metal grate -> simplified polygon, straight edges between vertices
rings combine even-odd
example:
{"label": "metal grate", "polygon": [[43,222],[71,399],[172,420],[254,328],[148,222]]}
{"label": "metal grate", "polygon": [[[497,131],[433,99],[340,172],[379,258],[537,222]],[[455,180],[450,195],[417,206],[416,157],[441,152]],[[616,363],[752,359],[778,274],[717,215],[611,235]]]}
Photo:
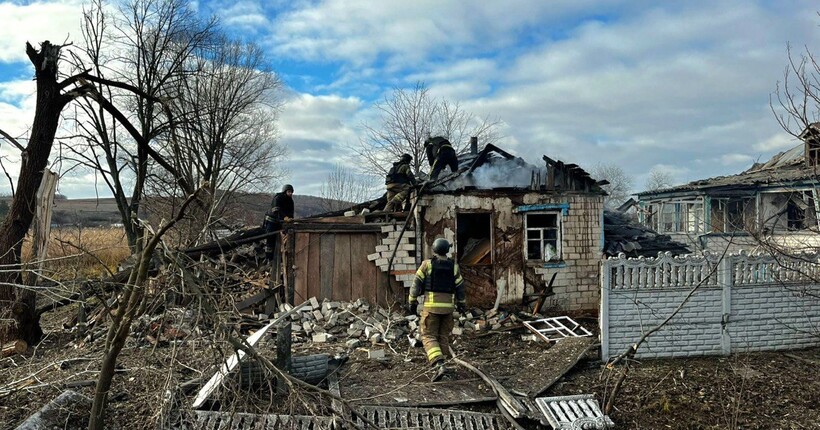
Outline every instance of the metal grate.
{"label": "metal grate", "polygon": [[323,416],[297,416],[266,414],[237,413],[206,411],[194,411],[196,422],[190,427],[182,426],[178,428],[188,428],[201,430],[315,430],[331,429],[332,424],[332,418]]}
{"label": "metal grate", "polygon": [[547,318],[531,321],[524,321],[523,324],[530,330],[548,342],[569,337],[581,337],[592,336],[592,333],[570,318],[566,316]]}
{"label": "metal grate", "polygon": [[602,430],[614,427],[614,423],[609,417],[604,415],[593,395],[582,395],[535,398],[536,404],[551,426],[557,430],[593,430],[598,429]]}
{"label": "metal grate", "polygon": [[[453,410],[368,406],[363,406],[356,409],[381,428],[391,428],[437,430],[476,429],[487,430],[499,430],[511,428],[502,415]],[[353,420],[358,424],[364,424],[357,418]]]}

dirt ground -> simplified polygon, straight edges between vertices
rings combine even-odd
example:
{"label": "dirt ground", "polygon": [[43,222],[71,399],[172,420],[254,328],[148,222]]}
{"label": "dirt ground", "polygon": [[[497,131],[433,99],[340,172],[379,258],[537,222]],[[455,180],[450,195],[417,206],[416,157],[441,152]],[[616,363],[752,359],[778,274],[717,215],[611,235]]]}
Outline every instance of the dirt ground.
{"label": "dirt ground", "polygon": [[[634,361],[610,416],[621,429],[801,429],[820,428],[820,377],[820,347],[808,350],[669,360]],[[497,413],[492,391],[477,375],[450,362],[451,374],[442,382],[432,383],[422,348],[410,348],[405,338],[396,342],[392,349],[384,344],[374,346],[387,352],[384,360],[367,359],[367,348],[345,349],[344,339],[326,344],[294,344],[294,354],[325,353],[350,357],[339,371],[341,396],[355,404],[391,404],[397,406],[432,406],[454,397],[473,401],[458,408]],[[225,345],[208,342],[207,336],[193,336],[181,342],[156,346],[137,340],[130,340],[120,360],[121,373],[114,377],[108,412],[108,429],[154,428],[166,388],[202,376],[209,377],[226,354]],[[44,314],[45,340],[25,355],[0,359],[0,429],[14,428],[24,419],[66,389],[66,383],[95,379],[99,363],[101,339],[81,343],[73,333],[61,329],[70,308]],[[459,357],[490,374],[514,393],[527,394],[538,392],[595,339],[590,338],[549,345],[542,341],[522,341],[523,328],[495,333],[472,333],[456,338],[455,349]],[[323,413],[325,405],[312,395],[283,399],[271,394],[273,388],[247,393],[233,383],[235,391],[222,393],[224,409],[301,414]],[[571,371],[544,392],[544,396],[594,394],[602,404],[612,387],[615,374],[605,369],[594,354],[589,354]],[[87,417],[76,415],[63,423],[60,428],[85,428]],[[189,405],[196,391],[175,397],[179,405]],[[94,389],[89,385],[72,389],[90,397]],[[527,428],[539,428],[535,423],[529,422]]]}

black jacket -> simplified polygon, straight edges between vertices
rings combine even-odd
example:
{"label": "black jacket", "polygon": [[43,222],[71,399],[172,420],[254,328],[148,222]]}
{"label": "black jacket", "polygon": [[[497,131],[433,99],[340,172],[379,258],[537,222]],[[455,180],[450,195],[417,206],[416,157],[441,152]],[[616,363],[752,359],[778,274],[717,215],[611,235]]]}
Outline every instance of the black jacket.
{"label": "black jacket", "polygon": [[294,203],[292,197],[288,196],[286,192],[281,192],[274,195],[271,205],[271,210],[280,221],[286,218],[294,218]]}

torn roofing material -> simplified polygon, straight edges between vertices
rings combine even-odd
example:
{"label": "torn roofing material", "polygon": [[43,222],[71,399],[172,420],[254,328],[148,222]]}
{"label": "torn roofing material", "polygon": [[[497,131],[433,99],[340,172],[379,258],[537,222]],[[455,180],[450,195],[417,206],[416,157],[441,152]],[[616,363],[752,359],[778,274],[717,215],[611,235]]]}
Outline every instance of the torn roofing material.
{"label": "torn roofing material", "polygon": [[755,163],[747,170],[738,174],[711,178],[693,181],[686,184],[664,189],[636,193],[641,198],[703,191],[723,188],[728,190],[743,188],[760,188],[786,186],[807,182],[814,182],[818,175],[820,166],[807,166],[805,162],[805,151],[804,142],[786,151],[780,152],[764,163]]}

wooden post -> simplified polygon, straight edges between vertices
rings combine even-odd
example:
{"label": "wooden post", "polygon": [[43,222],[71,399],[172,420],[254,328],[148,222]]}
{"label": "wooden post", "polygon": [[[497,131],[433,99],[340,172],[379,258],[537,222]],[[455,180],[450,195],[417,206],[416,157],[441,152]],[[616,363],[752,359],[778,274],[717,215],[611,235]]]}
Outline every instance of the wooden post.
{"label": "wooden post", "polygon": [[265,303],[265,314],[272,315],[276,310],[278,303],[284,301],[283,293],[280,297],[282,282],[281,283],[282,239],[281,233],[277,233],[272,237],[273,243],[273,254],[271,263],[269,287],[273,292],[273,294],[269,295]]}
{"label": "wooden post", "polygon": [[[286,372],[290,373],[292,369],[292,327],[289,320],[286,320],[277,326],[276,343],[276,358],[274,362],[276,367]],[[287,382],[277,377],[277,393],[282,394],[287,394]]]}
{"label": "wooden post", "polygon": [[47,256],[47,247],[49,239],[54,195],[56,189],[57,175],[49,170],[45,168],[41,182],[36,194],[36,202],[35,215],[33,225],[33,249],[34,253],[33,260],[36,262],[37,272],[40,273],[43,266],[43,261]]}
{"label": "wooden post", "polygon": [[[296,277],[295,273],[296,269],[296,236],[293,228],[289,228],[287,231],[287,251],[285,261],[285,276],[286,302],[291,305],[294,305]],[[302,251],[307,253],[307,250]]]}

